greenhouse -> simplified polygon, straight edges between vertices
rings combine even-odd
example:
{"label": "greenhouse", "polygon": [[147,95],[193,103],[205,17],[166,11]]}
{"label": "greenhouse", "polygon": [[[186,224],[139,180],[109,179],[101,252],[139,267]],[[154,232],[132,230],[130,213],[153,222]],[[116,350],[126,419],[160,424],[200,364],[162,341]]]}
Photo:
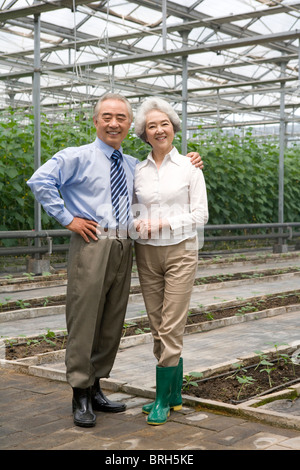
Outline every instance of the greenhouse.
{"label": "greenhouse", "polygon": [[300,450],[300,0],[0,0],[0,415],[0,446],[1,450],[97,450],[98,463],[144,468],[142,464],[202,465],[203,450]]}
{"label": "greenhouse", "polygon": [[[177,137],[178,149],[183,153],[198,151],[204,159],[210,206],[210,225],[220,226],[234,224],[294,224],[288,228],[297,234],[299,220],[299,117],[300,3],[295,0],[284,1],[268,0],[192,0],[184,2],[144,0],[138,1],[110,0],[93,3],[79,0],[71,0],[44,2],[8,1],[3,0],[0,13],[1,77],[0,83],[1,131],[2,212],[0,224],[2,231],[60,229],[38,208],[32,213],[33,199],[25,184],[34,170],[63,146],[88,143],[94,135],[92,119],[93,108],[99,97],[109,91],[121,93],[129,99],[134,111],[144,97],[161,96],[172,104],[182,120],[182,131]],[[127,150],[142,160],[148,152],[135,137],[133,128],[124,146]],[[11,212],[12,200],[19,203],[18,210]],[[10,150],[9,138],[13,140],[14,155]],[[7,186],[7,177],[12,185]]]}

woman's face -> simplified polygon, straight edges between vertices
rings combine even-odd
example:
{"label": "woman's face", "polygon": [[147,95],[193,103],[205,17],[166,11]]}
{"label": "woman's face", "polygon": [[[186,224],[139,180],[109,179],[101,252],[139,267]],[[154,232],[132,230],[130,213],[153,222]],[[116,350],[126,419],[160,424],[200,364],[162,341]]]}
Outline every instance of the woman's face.
{"label": "woman's face", "polygon": [[147,142],[152,146],[153,150],[162,153],[167,154],[171,150],[173,146],[174,132],[173,126],[170,120],[166,114],[161,111],[154,109],[149,112],[146,117],[146,124],[145,129]]}

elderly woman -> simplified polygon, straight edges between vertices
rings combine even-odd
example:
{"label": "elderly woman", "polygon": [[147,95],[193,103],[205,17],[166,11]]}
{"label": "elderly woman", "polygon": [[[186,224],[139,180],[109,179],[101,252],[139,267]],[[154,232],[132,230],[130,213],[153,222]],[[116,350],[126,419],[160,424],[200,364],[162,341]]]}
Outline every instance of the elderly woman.
{"label": "elderly woman", "polygon": [[135,171],[135,211],[138,216],[136,220],[136,229],[139,234],[135,244],[136,257],[140,282],[154,342],[153,351],[158,363],[156,369],[156,402],[143,406],[143,412],[148,414],[147,423],[157,425],[165,423],[171,409],[177,410],[182,407],[181,391],[183,375],[183,364],[181,356],[184,332],[191,295],[197,267],[198,251],[197,227],[203,228],[208,219],[206,188],[202,171],[191,164],[190,160],[179,154],[173,143],[175,133],[180,130],[180,120],[177,114],[167,102],[158,98],[149,98],[144,101],[136,113],[135,126],[136,135],[153,147],[146,160],[138,164]]}

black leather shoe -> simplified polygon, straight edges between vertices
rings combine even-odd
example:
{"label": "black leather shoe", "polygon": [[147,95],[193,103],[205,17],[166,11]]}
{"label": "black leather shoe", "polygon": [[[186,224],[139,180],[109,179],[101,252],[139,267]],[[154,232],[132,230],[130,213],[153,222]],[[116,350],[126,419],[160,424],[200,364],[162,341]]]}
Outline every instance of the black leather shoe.
{"label": "black leather shoe", "polygon": [[86,389],[73,388],[73,399],[72,403],[74,424],[78,426],[85,427],[91,427],[95,426],[96,422],[96,416],[92,409],[91,396],[91,391],[90,387]]}
{"label": "black leather shoe", "polygon": [[96,379],[94,385],[93,385],[91,390],[92,400],[92,404],[93,410],[97,411],[108,412],[112,412],[116,413],[118,412],[122,412],[126,410],[126,405],[122,403],[110,401],[103,393],[100,387],[99,380],[100,379]]}

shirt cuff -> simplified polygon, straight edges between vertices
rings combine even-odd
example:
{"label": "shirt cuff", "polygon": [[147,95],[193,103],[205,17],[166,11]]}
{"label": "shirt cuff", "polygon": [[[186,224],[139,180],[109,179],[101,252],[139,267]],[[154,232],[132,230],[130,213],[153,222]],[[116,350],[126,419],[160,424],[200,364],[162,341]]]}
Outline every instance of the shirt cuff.
{"label": "shirt cuff", "polygon": [[66,209],[64,209],[64,210],[59,216],[55,217],[58,222],[63,226],[65,227],[71,223],[74,218],[74,216]]}

